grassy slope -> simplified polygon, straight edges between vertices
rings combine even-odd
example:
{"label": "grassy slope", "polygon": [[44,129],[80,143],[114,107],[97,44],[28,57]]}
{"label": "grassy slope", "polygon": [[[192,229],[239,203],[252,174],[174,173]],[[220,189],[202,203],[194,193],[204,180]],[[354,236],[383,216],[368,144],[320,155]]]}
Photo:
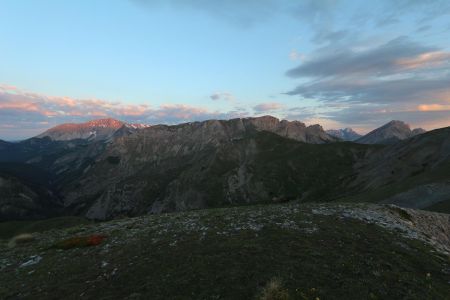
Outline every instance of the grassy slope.
{"label": "grassy slope", "polygon": [[[0,298],[51,299],[77,299],[82,296],[92,299],[253,299],[271,278],[280,277],[293,299],[413,299],[448,299],[449,277],[443,270],[449,270],[449,259],[432,252],[429,247],[420,242],[403,238],[382,228],[351,219],[342,219],[331,216],[316,215],[311,212],[315,205],[302,206],[294,204],[204,210],[119,220],[88,226],[79,226],[71,229],[49,232],[39,235],[37,242],[14,249],[0,248],[1,265],[0,280]],[[68,237],[91,234],[102,233],[108,236],[107,241],[99,246],[67,250],[47,249],[52,243]],[[41,262],[33,266],[18,268],[30,255],[39,255],[43,257]]]}
{"label": "grassy slope", "polygon": [[450,214],[450,199],[433,205],[426,208],[426,210],[433,211],[437,212]]}
{"label": "grassy slope", "polygon": [[[436,169],[409,177],[402,181],[394,183],[372,190],[365,191],[354,195],[343,198],[341,201],[350,202],[379,202],[395,195],[409,190],[417,186],[437,182],[443,182],[448,180],[450,175],[450,161],[445,163],[444,163]],[[425,209],[438,212],[450,213],[449,201],[445,201],[440,204],[436,204]]]}
{"label": "grassy slope", "polygon": [[[342,201],[359,202],[378,202],[421,185],[438,182],[448,181],[450,178],[450,161],[448,157],[435,166],[431,169],[424,167],[430,163],[424,159],[424,164],[422,169],[411,173],[410,176],[399,182],[391,182],[377,189],[369,190],[341,199]],[[411,146],[405,149],[398,147],[398,160],[389,160],[393,163],[392,167],[396,166],[400,169],[403,165],[413,161],[415,156],[420,155],[420,151],[427,146],[437,146],[436,151],[446,153],[444,148],[448,146],[448,137],[450,134],[450,127],[437,129],[415,137],[411,139],[400,142],[401,144]],[[436,206],[437,210],[432,206],[426,209],[441,212],[450,213],[449,205],[444,202]]]}
{"label": "grassy slope", "polygon": [[[261,134],[259,140],[260,148],[265,150],[259,154],[254,164],[255,170],[255,175],[268,186],[271,187],[275,196],[283,195],[287,200],[298,198],[302,193],[306,200],[317,201],[333,200],[349,192],[345,188],[345,184],[353,174],[352,166],[357,156],[362,156],[369,146],[350,143],[335,143],[320,145],[301,143],[283,139],[277,136],[273,136]],[[283,190],[279,189],[283,186]]]}

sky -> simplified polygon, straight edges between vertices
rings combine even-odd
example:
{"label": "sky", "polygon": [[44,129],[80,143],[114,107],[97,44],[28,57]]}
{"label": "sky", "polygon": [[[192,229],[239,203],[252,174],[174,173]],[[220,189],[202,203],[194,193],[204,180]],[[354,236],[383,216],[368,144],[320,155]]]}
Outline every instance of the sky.
{"label": "sky", "polygon": [[233,0],[221,1],[199,0],[86,0],[70,1],[48,0],[0,0],[0,139],[16,140],[30,137],[58,124],[110,117],[131,123],[170,124],[200,120],[272,115],[281,119],[300,120],[308,125],[320,124],[326,129],[350,127],[363,133],[396,119],[427,129],[450,126],[450,0],[382,0],[378,1],[322,0]]}

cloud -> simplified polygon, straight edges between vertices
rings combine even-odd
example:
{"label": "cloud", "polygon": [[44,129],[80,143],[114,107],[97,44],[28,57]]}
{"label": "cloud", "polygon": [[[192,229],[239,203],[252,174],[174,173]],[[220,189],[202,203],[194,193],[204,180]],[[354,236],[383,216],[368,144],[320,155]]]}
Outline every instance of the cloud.
{"label": "cloud", "polygon": [[450,104],[422,104],[417,107],[418,111],[428,112],[433,111],[446,111],[450,112]]}
{"label": "cloud", "polygon": [[30,137],[58,124],[70,122],[82,122],[93,119],[109,117],[132,123],[142,123],[155,124],[160,123],[171,124],[190,121],[197,121],[209,119],[223,119],[247,115],[245,110],[235,110],[228,112],[212,111],[205,108],[181,104],[163,104],[157,107],[152,107],[145,104],[128,104],[97,99],[78,99],[67,97],[50,96],[28,92],[6,85],[0,85],[0,136],[4,138],[15,139]]}
{"label": "cloud", "polygon": [[324,30],[330,27],[328,25],[334,14],[339,8],[340,0],[304,0],[300,1],[276,0],[233,0],[221,1],[199,0],[132,0],[130,1],[151,12],[161,7],[173,9],[178,11],[189,10],[195,10],[207,15],[215,19],[224,21],[236,26],[243,28],[249,28],[263,22],[266,22],[278,16],[295,18],[301,23],[309,25],[313,30],[317,29]]}
{"label": "cloud", "polygon": [[152,10],[156,7],[168,7],[179,10],[186,9],[196,10],[209,15],[215,18],[223,20],[237,26],[246,28],[271,18],[275,14],[282,8],[276,0],[247,0],[245,1],[237,0],[217,1],[203,0],[133,0],[131,1],[141,6]]}
{"label": "cloud", "polygon": [[294,6],[290,7],[292,15],[301,20],[306,21],[317,26],[325,23],[329,22],[340,5],[343,1],[333,0],[305,0],[300,2]]}
{"label": "cloud", "polygon": [[429,19],[434,19],[450,14],[450,2],[446,0],[435,0],[431,1],[413,0],[398,0],[396,1],[388,1],[384,2],[383,8],[388,12],[387,15],[390,18],[399,18],[409,15],[417,15],[418,21],[422,23],[431,20]]}
{"label": "cloud", "polygon": [[450,74],[446,71],[450,65],[450,54],[434,47],[424,46],[401,37],[374,48],[361,51],[356,51],[349,49],[342,49],[333,54],[316,56],[295,68],[288,71],[287,75],[293,78],[304,78],[308,80],[286,94],[291,95],[298,95],[304,98],[309,98],[327,102],[368,103],[383,104],[406,103],[423,103],[429,101],[436,101],[440,102],[447,101],[450,97]]}
{"label": "cloud", "polygon": [[292,78],[307,77],[347,76],[350,75],[371,74],[378,76],[394,74],[409,67],[407,61],[418,62],[422,59],[422,64],[418,63],[414,66],[418,68],[426,66],[426,63],[432,61],[436,64],[440,64],[448,63],[450,58],[449,53],[439,52],[437,48],[422,45],[413,41],[406,37],[399,37],[379,46],[370,49],[358,50],[347,48],[337,49],[330,53],[321,54],[306,61],[299,66],[288,71],[287,75]]}
{"label": "cloud", "polygon": [[402,103],[411,104],[430,101],[447,101],[449,96],[450,88],[450,77],[446,76],[441,78],[425,78],[421,77],[390,80],[379,80],[368,78],[351,78],[329,79],[303,84],[294,89],[286,94],[290,95],[298,95],[304,98],[314,99],[326,102],[363,103],[388,104]]}
{"label": "cloud", "polygon": [[306,57],[305,55],[298,52],[297,50],[293,49],[289,54],[289,59],[293,61],[303,61]]}
{"label": "cloud", "polygon": [[214,100],[218,100],[233,101],[235,100],[235,98],[231,93],[227,92],[216,92],[211,95],[210,94],[210,99]]}
{"label": "cloud", "polygon": [[424,32],[428,31],[433,27],[430,25],[423,25],[416,29],[416,32],[421,33],[419,32]]}
{"label": "cloud", "polygon": [[279,103],[273,102],[269,102],[271,103],[262,103],[257,105],[253,107],[253,110],[258,113],[272,112],[273,111],[279,110],[283,108],[283,105]]}
{"label": "cloud", "polygon": [[313,37],[312,41],[318,44],[327,43],[334,44],[340,41],[349,36],[349,31],[347,30],[329,31],[331,30],[324,30],[317,32],[317,34]]}
{"label": "cloud", "polygon": [[450,117],[450,109],[445,110],[422,110],[416,107],[400,109],[393,107],[388,107],[372,105],[355,105],[328,115],[329,119],[351,127],[355,127],[367,132],[392,120],[402,120],[410,124],[414,127],[422,127],[426,129],[431,129],[450,126],[449,115]]}
{"label": "cloud", "polygon": [[406,37],[400,37],[377,46],[360,48],[355,45],[351,47],[343,47],[330,52],[318,52],[311,56],[296,68],[287,71],[287,76],[301,81],[300,85],[285,94],[298,96],[304,99],[314,99],[331,108],[325,115],[329,119],[351,125],[355,124],[368,127],[377,125],[382,120],[387,122],[391,118],[402,118],[413,123],[416,117],[418,123],[431,124],[450,125],[449,120],[448,106],[450,102],[450,53],[437,47],[424,45],[413,41]]}

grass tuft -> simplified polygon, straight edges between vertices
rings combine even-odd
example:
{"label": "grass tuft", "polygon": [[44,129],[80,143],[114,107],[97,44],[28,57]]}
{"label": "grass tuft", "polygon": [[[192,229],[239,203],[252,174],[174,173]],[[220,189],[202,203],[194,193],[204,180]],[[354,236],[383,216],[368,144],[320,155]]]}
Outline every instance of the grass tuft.
{"label": "grass tuft", "polygon": [[283,285],[281,279],[277,278],[272,278],[266,285],[262,291],[261,295],[258,300],[287,300],[291,299],[289,295],[289,293],[287,289],[283,287]]}
{"label": "grass tuft", "polygon": [[23,244],[27,244],[32,242],[36,239],[35,238],[32,234],[26,233],[22,234],[20,234],[14,237],[8,242],[8,246],[9,248],[13,248],[19,245]]}

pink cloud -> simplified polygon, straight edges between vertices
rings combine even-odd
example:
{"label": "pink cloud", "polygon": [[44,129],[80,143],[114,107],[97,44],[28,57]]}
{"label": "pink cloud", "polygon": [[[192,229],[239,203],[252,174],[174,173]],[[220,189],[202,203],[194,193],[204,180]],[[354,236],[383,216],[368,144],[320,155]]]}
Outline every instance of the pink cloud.
{"label": "pink cloud", "polygon": [[[190,121],[198,121],[208,119],[220,119],[242,116],[243,111],[234,111],[228,112],[212,111],[202,107],[193,106],[182,104],[163,104],[158,107],[152,107],[146,104],[128,104],[120,102],[113,102],[100,99],[79,99],[68,97],[51,96],[27,92],[15,87],[0,85],[0,124],[18,124],[16,128],[6,134],[0,132],[3,136],[10,135],[17,136],[30,132],[29,136],[38,134],[44,130],[61,123],[83,122],[92,119],[109,117],[132,123],[161,124],[159,123],[172,124]],[[22,125],[21,134],[18,129]],[[8,127],[2,127],[4,132]]]}
{"label": "pink cloud", "polygon": [[396,64],[406,69],[419,69],[429,67],[438,67],[446,64],[450,64],[450,53],[442,51],[436,51],[432,52],[429,52],[418,55],[416,57],[410,58],[401,59],[396,61]]}
{"label": "pink cloud", "polygon": [[420,111],[444,111],[448,110],[450,114],[450,104],[422,104],[417,107],[417,109]]}
{"label": "pink cloud", "polygon": [[38,104],[36,103],[26,101],[22,101],[18,100],[20,101],[10,101],[0,102],[0,109],[18,110],[29,111],[38,112],[40,109]]}

